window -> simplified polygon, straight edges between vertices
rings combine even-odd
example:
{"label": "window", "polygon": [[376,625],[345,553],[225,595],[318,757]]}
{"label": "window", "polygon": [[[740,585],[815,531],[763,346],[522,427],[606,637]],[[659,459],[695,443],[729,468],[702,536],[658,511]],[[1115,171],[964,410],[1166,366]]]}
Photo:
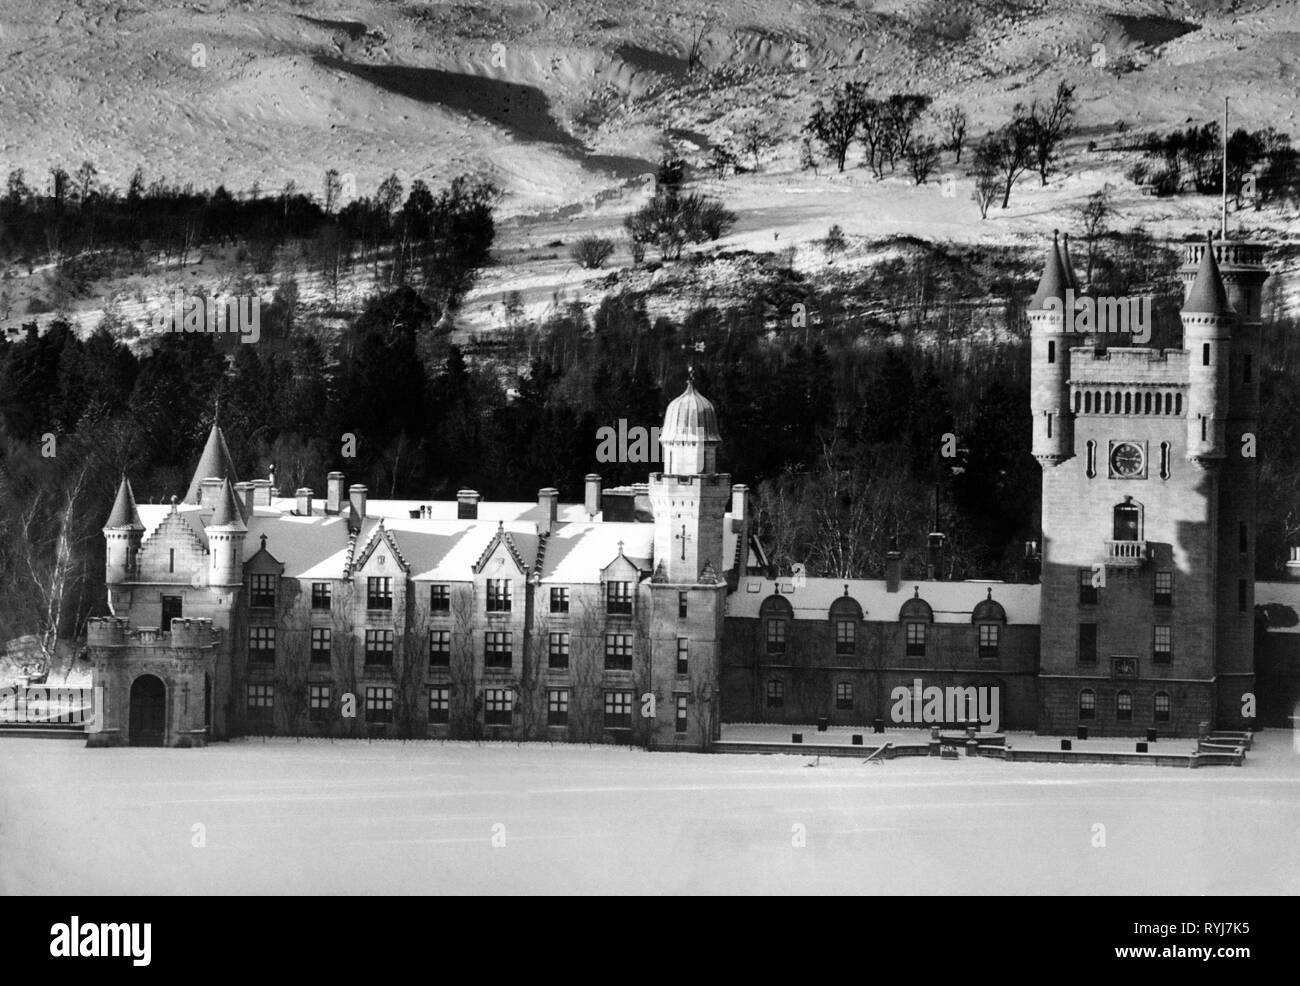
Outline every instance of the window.
{"label": "window", "polygon": [[999,624],[980,624],[978,628],[978,656],[982,659],[994,659],[998,657]]}
{"label": "window", "polygon": [[772,680],[767,683],[766,690],[766,704],[768,708],[777,709],[783,708],[784,704],[785,690],[784,682],[779,680]]}
{"label": "window", "polygon": [[687,732],[688,726],[688,695],[684,694],[677,694],[675,697],[675,732],[679,734]]}
{"label": "window", "polygon": [[1172,659],[1171,640],[1171,627],[1167,625],[1158,625],[1154,627],[1153,642],[1153,661],[1158,664],[1170,664]]}
{"label": "window", "polygon": [[552,587],[550,590],[550,613],[569,613],[569,587]]}
{"label": "window", "polygon": [[1243,374],[1243,382],[1248,383],[1252,382],[1252,356],[1249,354],[1244,354],[1242,358]]}
{"label": "window", "polygon": [[445,686],[436,686],[429,689],[428,721],[432,724],[445,724],[449,722],[450,688]]}
{"label": "window", "polygon": [[1208,422],[1208,418],[1202,415],[1200,418],[1201,432],[1201,442],[1207,441]]}
{"label": "window", "polygon": [[450,586],[445,584],[435,584],[430,587],[430,609],[432,613],[450,613]]}
{"label": "window", "polygon": [[632,614],[631,582],[626,581],[611,581],[606,584],[606,611],[610,614]]}
{"label": "window", "polygon": [[449,667],[451,650],[451,630],[431,630],[430,636],[429,663],[431,667]]}
{"label": "window", "polygon": [[679,675],[687,675],[689,672],[689,639],[684,637],[679,637],[677,640],[677,650],[676,673]]}
{"label": "window", "polygon": [[605,711],[604,724],[606,728],[615,729],[631,729],[632,691],[607,691],[605,695]]}
{"label": "window", "polygon": [[332,630],[328,628],[311,628],[310,663],[327,664],[331,663],[332,641]]}
{"label": "window", "polygon": [[1248,584],[1246,579],[1239,579],[1237,585],[1238,606],[1239,612],[1246,612],[1248,608]]}
{"label": "window", "polygon": [[366,665],[383,666],[392,666],[393,660],[393,649],[394,631],[389,629],[379,630],[368,628],[365,632],[365,643],[364,660]]}
{"label": "window", "polygon": [[250,720],[261,722],[270,722],[273,716],[274,691],[273,686],[262,684],[249,684],[247,688],[247,715]]}
{"label": "window", "polygon": [[1210,366],[1210,350],[1211,348],[1209,343],[1203,343],[1202,350],[1202,362],[1203,366]]}
{"label": "window", "polygon": [[683,619],[687,618],[688,610],[688,593],[685,591],[678,591],[678,618]]}
{"label": "window", "polygon": [[251,579],[250,606],[256,608],[273,608],[275,604],[275,589],[276,575],[252,575]]}
{"label": "window", "polygon": [[1056,346],[1054,340],[1048,340],[1047,357],[1047,362],[1050,364],[1055,362],[1056,354]]}
{"label": "window", "polygon": [[548,726],[568,726],[569,689],[549,689],[548,694]]}
{"label": "window", "polygon": [[510,612],[512,600],[512,582],[507,579],[487,579],[487,612]]}
{"label": "window", "polygon": [[485,636],[485,666],[489,668],[510,668],[512,664],[512,633],[508,631],[486,631]]}
{"label": "window", "polygon": [[1238,550],[1240,554],[1247,554],[1249,550],[1248,533],[1248,529],[1247,524],[1243,522],[1239,522],[1238,529]]}
{"label": "window", "polygon": [[836,691],[835,702],[837,710],[852,710],[854,707],[854,692],[852,683],[845,682],[841,682],[836,684]]}
{"label": "window", "polygon": [[837,656],[853,655],[855,651],[855,623],[851,620],[838,620],[835,625],[835,652]]}
{"label": "window", "polygon": [[1131,692],[1125,691],[1119,691],[1116,696],[1116,719],[1119,721],[1130,721],[1132,718],[1132,696]]}
{"label": "window", "polygon": [[1170,718],[1170,696],[1164,692],[1157,692],[1154,696],[1154,720],[1157,722],[1168,722]]}
{"label": "window", "polygon": [[1079,623],[1078,628],[1078,661],[1088,663],[1095,663],[1097,659],[1097,623]]}
{"label": "window", "polygon": [[487,689],[485,693],[485,707],[484,720],[486,725],[512,725],[514,692],[508,689]]}
{"label": "window", "polygon": [[1095,692],[1090,689],[1085,689],[1080,692],[1079,699],[1079,720],[1090,720],[1095,718],[1096,699]]}
{"label": "window", "polygon": [[1113,512],[1113,539],[1117,541],[1140,541],[1141,518],[1139,506],[1126,502],[1115,506]]}
{"label": "window", "polygon": [[1093,479],[1096,475],[1096,442],[1089,440],[1086,446],[1086,476]]}
{"label": "window", "polygon": [[549,634],[548,663],[551,669],[565,669],[569,668],[570,644],[570,635],[566,632],[554,632]]}
{"label": "window", "polygon": [[786,650],[786,621],[781,618],[769,618],[766,623],[766,649],[768,654],[784,654]]}
{"label": "window", "polygon": [[906,641],[905,655],[911,657],[924,657],[926,652],[926,624],[919,622],[908,622],[905,627]]}
{"label": "window", "polygon": [[365,717],[367,722],[386,723],[391,723],[393,719],[394,688],[389,686],[368,686],[365,690]]}
{"label": "window", "polygon": [[175,549],[169,549],[169,565],[168,569],[169,573],[174,573],[175,569]]}
{"label": "window", "polygon": [[369,577],[367,581],[367,610],[392,610],[392,598],[391,577]]}
{"label": "window", "polygon": [[605,638],[605,668],[609,670],[632,670],[632,634],[606,633]]}
{"label": "window", "polygon": [[1047,438],[1052,439],[1053,414],[1049,412],[1046,416],[1046,422]]}
{"label": "window", "polygon": [[161,616],[160,627],[165,632],[170,632],[172,619],[183,618],[183,596],[163,595],[161,599]]}
{"label": "window", "polygon": [[331,697],[331,686],[325,685],[309,685],[309,721],[316,722],[327,721]]}
{"label": "window", "polygon": [[276,631],[274,627],[249,627],[249,660],[257,662],[273,662],[275,658],[276,636]]}
{"label": "window", "polygon": [[1078,572],[1079,576],[1079,605],[1097,605],[1099,601],[1099,588],[1094,579],[1095,574],[1100,575],[1089,568],[1080,568]]}
{"label": "window", "polygon": [[1171,459],[1170,454],[1170,442],[1162,442],[1160,446],[1160,461],[1159,474],[1161,479],[1168,479],[1171,473],[1170,466]]}
{"label": "window", "polygon": [[1173,573],[1168,571],[1160,571],[1155,573],[1154,604],[1160,606],[1172,606]]}
{"label": "window", "polygon": [[311,609],[316,610],[327,610],[331,609],[332,589],[331,584],[327,582],[312,582],[311,587]]}

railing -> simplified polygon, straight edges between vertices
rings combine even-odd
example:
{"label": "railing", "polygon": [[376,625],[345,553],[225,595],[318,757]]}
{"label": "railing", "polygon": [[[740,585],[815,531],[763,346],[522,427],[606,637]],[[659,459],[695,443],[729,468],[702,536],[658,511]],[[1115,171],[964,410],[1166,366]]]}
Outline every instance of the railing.
{"label": "railing", "polygon": [[1106,560],[1107,564],[1119,566],[1136,566],[1144,563],[1149,559],[1148,543],[1144,541],[1108,540],[1106,544]]}

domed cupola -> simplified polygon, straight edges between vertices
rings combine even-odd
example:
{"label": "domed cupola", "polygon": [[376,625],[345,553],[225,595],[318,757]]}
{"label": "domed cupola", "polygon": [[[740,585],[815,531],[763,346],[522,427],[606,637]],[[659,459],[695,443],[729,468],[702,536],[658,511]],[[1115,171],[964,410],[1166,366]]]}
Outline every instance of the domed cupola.
{"label": "domed cupola", "polygon": [[716,412],[712,403],[694,388],[693,371],[683,393],[668,405],[660,435],[664,458],[664,473],[671,475],[711,474],[716,472],[717,448],[721,441]]}

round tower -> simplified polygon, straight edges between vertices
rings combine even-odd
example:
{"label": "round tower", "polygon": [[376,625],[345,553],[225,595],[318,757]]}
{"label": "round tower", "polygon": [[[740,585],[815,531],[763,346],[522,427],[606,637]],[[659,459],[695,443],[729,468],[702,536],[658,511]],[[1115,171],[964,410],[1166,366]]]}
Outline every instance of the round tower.
{"label": "round tower", "polygon": [[247,527],[232,492],[229,480],[225,480],[218,498],[212,518],[206,527],[211,563],[209,583],[215,586],[226,586],[242,583],[242,556]]}
{"label": "round tower", "polygon": [[1228,413],[1232,331],[1236,318],[1217,265],[1213,240],[1207,237],[1195,275],[1181,310],[1185,349],[1188,353],[1187,457],[1200,464],[1220,460],[1225,456],[1226,442],[1225,425]]}
{"label": "round tower", "polygon": [[1073,312],[1066,309],[1073,275],[1065,270],[1058,238],[1055,233],[1037,289],[1028,307],[1031,349],[1031,376],[1032,450],[1035,457],[1044,467],[1057,464],[1073,455],[1073,422],[1069,404],[1069,347],[1074,343]]}
{"label": "round tower", "polygon": [[124,477],[121,481],[113,508],[103,530],[106,542],[106,583],[111,586],[129,581],[134,575],[136,558],[139,551],[144,530],[128,480]]}

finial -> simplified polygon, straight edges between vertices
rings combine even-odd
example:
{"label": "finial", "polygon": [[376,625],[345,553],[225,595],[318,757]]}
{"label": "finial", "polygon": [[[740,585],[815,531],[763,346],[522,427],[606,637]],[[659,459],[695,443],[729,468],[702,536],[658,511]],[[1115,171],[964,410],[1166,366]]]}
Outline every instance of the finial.
{"label": "finial", "polygon": [[618,544],[618,552],[621,557],[624,552],[624,541],[619,539]]}
{"label": "finial", "polygon": [[173,513],[177,511],[178,498],[174,493],[170,499],[171,508]]}
{"label": "finial", "polygon": [[986,599],[992,600],[991,599],[991,587],[987,587],[987,592]]}
{"label": "finial", "polygon": [[688,365],[688,387],[694,387],[695,372],[693,363]]}
{"label": "finial", "polygon": [[849,586],[846,582],[844,585],[844,591],[843,595],[847,597],[849,594]]}
{"label": "finial", "polygon": [[264,532],[260,535],[261,549],[265,550],[267,540],[267,536]]}
{"label": "finial", "polygon": [[1054,243],[1059,239],[1059,230],[1054,228],[1053,233]]}
{"label": "finial", "polygon": [[919,586],[914,586],[914,598],[919,598]]}

